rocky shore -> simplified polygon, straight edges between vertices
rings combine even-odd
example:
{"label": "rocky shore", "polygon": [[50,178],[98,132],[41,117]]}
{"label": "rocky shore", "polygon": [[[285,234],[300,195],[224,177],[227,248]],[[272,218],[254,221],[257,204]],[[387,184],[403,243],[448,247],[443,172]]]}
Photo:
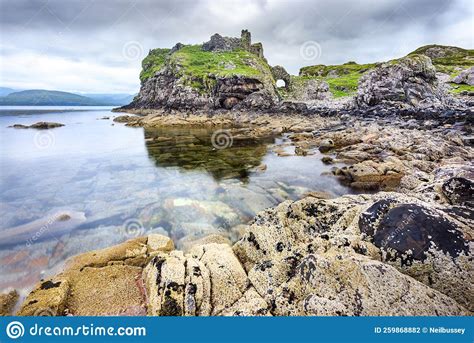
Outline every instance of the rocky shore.
{"label": "rocky shore", "polygon": [[[50,279],[42,280],[21,304],[18,315],[133,315],[196,316],[379,315],[472,315],[474,310],[474,212],[474,175],[472,139],[473,101],[469,92],[456,94],[450,91],[450,83],[471,82],[472,68],[465,71],[453,69],[465,62],[465,49],[429,46],[403,58],[362,68],[351,63],[341,68],[305,67],[298,77],[289,75],[282,67],[268,65],[260,43],[251,44],[250,33],[243,31],[240,39],[215,35],[201,46],[177,45],[171,49],[154,49],[143,62],[141,91],[131,104],[115,111],[129,113],[116,116],[114,122],[150,129],[180,127],[204,127],[222,131],[229,141],[284,135],[290,139],[295,155],[306,156],[320,152],[324,163],[334,166],[329,174],[358,193],[334,198],[313,191],[298,201],[287,201],[258,213],[249,224],[239,229],[240,235],[234,245],[225,237],[215,234],[184,244],[179,251],[170,238],[156,233],[137,238],[116,246],[79,255],[69,260],[62,272]],[[340,70],[358,74],[357,89],[346,97],[336,97],[328,76],[344,78]],[[204,72],[195,66],[199,58],[212,59],[215,68]],[[454,70],[461,74],[453,81],[443,81],[443,75]],[[454,60],[453,65],[439,65],[438,57]],[[285,89],[276,89],[275,79],[286,80]],[[350,85],[338,92],[351,92]],[[284,157],[287,152],[282,150],[275,152]]]}
{"label": "rocky shore", "polygon": [[[135,239],[114,247],[80,255],[69,261],[64,271],[51,279],[41,281],[21,305],[18,315],[234,315],[472,315],[474,290],[472,283],[472,223],[464,223],[456,217],[460,210],[469,212],[469,207],[436,204],[393,192],[372,195],[356,195],[330,199],[310,197],[294,202],[286,202],[260,213],[249,226],[241,239],[232,247],[219,236],[210,236],[194,243],[186,253],[174,249],[173,242],[167,237],[155,234]],[[455,191],[438,194],[445,197],[460,196],[462,187],[454,187]],[[454,181],[450,177],[440,189],[448,189]]]}
{"label": "rocky shore", "polygon": [[227,132],[235,139],[286,133],[296,148],[294,153],[304,156],[319,150],[325,163],[345,162],[347,167],[333,167],[332,175],[351,187],[365,193],[330,199],[316,192],[298,201],[287,201],[261,212],[242,231],[240,239],[233,245],[224,236],[212,235],[186,244],[182,250],[175,250],[173,242],[167,237],[155,234],[135,239],[114,247],[77,256],[68,262],[63,272],[49,280],[42,280],[24,301],[18,313],[22,315],[360,315],[471,315],[474,309],[473,230],[473,188],[472,144],[468,120],[452,123],[433,120],[405,120],[399,116],[382,117],[277,115],[234,112],[208,115],[167,113],[155,110],[146,115],[117,117],[115,121],[147,127],[194,126],[228,127]]}

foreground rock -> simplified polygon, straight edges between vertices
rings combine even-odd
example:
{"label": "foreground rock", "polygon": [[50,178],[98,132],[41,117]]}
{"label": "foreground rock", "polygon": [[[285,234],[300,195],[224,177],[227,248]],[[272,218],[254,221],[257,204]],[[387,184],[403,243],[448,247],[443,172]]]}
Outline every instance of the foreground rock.
{"label": "foreground rock", "polygon": [[[265,294],[265,299],[274,305],[278,314],[307,314],[308,306],[318,314],[324,313],[324,304],[332,304],[330,314],[371,314],[380,315],[390,307],[394,313],[436,313],[439,309],[438,305],[431,307],[431,297],[424,298],[419,294],[410,301],[410,292],[432,295],[440,293],[424,293],[431,287],[448,296],[454,298],[461,304],[472,309],[473,287],[467,280],[474,278],[472,267],[472,229],[431,206],[416,199],[402,196],[395,193],[382,193],[376,196],[347,196],[332,200],[308,198],[295,203],[285,203],[258,216],[246,236],[235,245],[234,249],[248,272],[250,280],[260,294]],[[410,224],[405,224],[406,216],[398,215],[394,217],[386,203],[392,204],[397,214],[417,207],[422,218],[414,218]],[[435,222],[446,223],[436,228],[437,232],[430,232]],[[370,231],[373,225],[382,231]],[[373,300],[368,295],[379,294]],[[439,298],[446,305],[446,297]],[[314,299],[312,307],[307,299]],[[426,284],[419,285],[414,279]],[[406,285],[399,288],[399,282]]]}
{"label": "foreground rock", "polygon": [[156,234],[132,240],[115,247],[77,256],[68,263],[64,272],[49,280],[43,281],[30,293],[19,311],[19,315],[65,315],[115,315],[119,314],[176,316],[243,315],[468,315],[474,308],[473,267],[472,217],[466,224],[456,220],[450,212],[453,207],[427,203],[416,198],[394,193],[380,193],[376,195],[352,195],[329,200],[311,196],[296,202],[287,201],[274,208],[259,213],[238,242],[232,247],[223,239],[214,237],[189,246],[186,253],[174,249],[171,239]]}
{"label": "foreground rock", "polygon": [[8,316],[13,315],[13,309],[16,304],[18,300],[19,296],[18,292],[15,290],[11,290],[11,291],[4,293],[0,294],[0,316]]}

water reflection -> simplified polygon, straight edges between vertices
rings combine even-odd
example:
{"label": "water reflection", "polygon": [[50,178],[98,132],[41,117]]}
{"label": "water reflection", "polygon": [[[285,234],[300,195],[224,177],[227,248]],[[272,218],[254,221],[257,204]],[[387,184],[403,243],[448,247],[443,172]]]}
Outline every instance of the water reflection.
{"label": "water reflection", "polygon": [[[217,181],[224,179],[234,178],[244,181],[248,181],[251,169],[261,164],[264,156],[268,153],[267,145],[274,143],[274,138],[270,137],[259,139],[250,138],[238,139],[231,138],[232,145],[228,144],[224,147],[219,147],[212,139],[214,130],[200,129],[172,128],[174,129],[149,129],[145,130],[146,149],[150,158],[159,167],[179,167],[185,170],[205,170]],[[230,136],[233,132],[228,130]]]}
{"label": "water reflection", "polygon": [[[234,130],[232,147],[217,149],[211,144],[212,130],[200,129],[176,129],[146,130],[128,127],[98,118],[115,115],[106,110],[44,113],[43,108],[20,116],[0,113],[0,233],[0,290],[7,287],[28,288],[40,279],[57,272],[65,260],[72,255],[117,244],[128,239],[154,232],[170,236],[178,247],[183,247],[191,241],[211,233],[220,233],[234,240],[238,238],[244,226],[260,211],[289,199],[296,200],[310,191],[324,191],[336,195],[347,193],[347,189],[332,178],[320,175],[330,168],[322,164],[320,155],[295,156],[286,137],[270,137],[259,140],[251,139],[239,129]],[[65,126],[53,130],[54,144],[46,149],[39,149],[35,142],[36,130],[15,130],[7,127],[16,123],[28,125],[40,121],[64,122]],[[65,220],[48,227],[47,232],[40,229],[57,213]],[[273,147],[284,145],[290,156],[281,157],[273,152]],[[137,230],[127,230],[127,223],[132,221],[140,223],[142,227]],[[81,219],[79,224],[63,216],[65,210],[73,220],[76,216]],[[29,238],[35,238],[32,244],[27,244]]]}

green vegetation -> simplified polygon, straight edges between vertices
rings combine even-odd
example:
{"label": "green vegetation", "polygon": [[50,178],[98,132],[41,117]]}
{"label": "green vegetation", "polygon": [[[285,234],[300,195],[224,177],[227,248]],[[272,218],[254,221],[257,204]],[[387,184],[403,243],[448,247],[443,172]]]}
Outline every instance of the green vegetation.
{"label": "green vegetation", "polygon": [[452,87],[450,90],[451,93],[458,94],[464,91],[471,92],[473,92],[474,94],[474,86],[466,85],[467,84],[462,84],[450,83],[451,87]]}
{"label": "green vegetation", "polygon": [[[269,66],[265,60],[250,52],[242,49],[223,52],[213,52],[202,50],[202,45],[187,45],[169,55],[170,49],[152,49],[142,63],[143,69],[139,78],[143,82],[152,76],[167,64],[181,80],[183,84],[191,86],[201,92],[207,92],[215,86],[217,77],[230,77],[235,75],[256,78],[267,84],[274,83]],[[304,87],[306,81],[312,79],[322,80],[328,83],[330,91],[335,98],[354,95],[357,91],[359,80],[365,73],[376,67],[379,63],[363,64],[357,64],[353,60],[341,65],[317,65],[300,68],[299,76],[292,76],[292,88]],[[436,70],[448,74],[452,77],[457,76],[461,71],[474,65],[474,50],[470,50],[454,47],[434,45],[429,45],[420,48],[409,54],[409,58],[416,58],[416,55],[425,55],[431,58]],[[472,86],[453,86],[452,92],[458,93],[464,90],[472,91]],[[280,87],[278,91],[283,98],[290,97],[292,92]],[[396,63],[401,59],[394,59],[387,63]]]}
{"label": "green vegetation", "polygon": [[201,78],[210,74],[223,77],[235,75],[248,76],[256,76],[260,74],[259,70],[251,65],[259,62],[258,57],[247,51],[239,49],[228,52],[211,52],[202,50],[200,45],[187,46],[174,53],[171,58],[172,62],[176,62],[183,67],[183,72],[197,78]]}
{"label": "green vegetation", "polygon": [[351,61],[341,65],[319,65],[304,67],[300,69],[300,76],[295,78],[309,79],[313,78],[326,81],[328,83],[330,91],[335,98],[352,95],[357,91],[358,81],[363,74],[376,66],[376,64],[358,64],[355,62]]}
{"label": "green vegetation", "polygon": [[151,77],[166,64],[174,69],[175,73],[180,77],[183,83],[204,92],[210,89],[215,85],[216,77],[227,77],[235,75],[251,77],[259,79],[266,77],[271,74],[268,64],[261,58],[247,51],[240,49],[223,52],[212,52],[202,50],[202,45],[187,45],[169,56],[169,49],[157,49],[151,50],[149,54],[143,61],[142,65],[143,69],[140,75],[140,79],[142,82]]}
{"label": "green vegetation", "polygon": [[216,77],[229,77],[234,75],[250,77],[261,79],[264,72],[270,73],[269,67],[264,60],[249,52],[241,49],[223,52],[212,52],[202,50],[201,45],[190,45],[183,48],[173,54],[170,58],[170,65],[179,66],[179,72],[181,75],[183,82],[200,91],[206,91],[212,88],[215,84]]}
{"label": "green vegetation", "polygon": [[140,74],[140,79],[142,83],[147,79],[151,77],[163,67],[164,65],[170,49],[163,49],[157,48],[159,49],[152,49],[142,62],[142,70]]}
{"label": "green vegetation", "polygon": [[457,76],[462,71],[474,65],[474,50],[469,50],[451,46],[433,45],[428,45],[419,48],[408,55],[422,54],[430,57],[437,71],[447,74],[453,77]]}
{"label": "green vegetation", "polygon": [[370,69],[374,68],[377,64],[358,64],[353,61],[351,61],[341,65],[328,65],[330,66],[322,65],[317,65],[304,67],[300,69],[299,76],[319,76],[323,77],[332,76],[340,76],[355,73],[362,74]]}
{"label": "green vegetation", "polygon": [[[351,61],[341,65],[317,65],[304,67],[300,69],[299,76],[293,78],[298,85],[298,79],[302,80],[312,78],[326,81],[334,98],[353,95],[357,90],[358,83],[361,76],[368,71],[376,67],[377,63],[369,64],[358,64]],[[455,47],[436,45],[428,45],[419,48],[406,56],[416,59],[417,55],[425,55],[430,57],[437,71],[448,74],[453,78],[458,75],[462,71],[474,65],[474,50],[469,50]],[[452,93],[459,93],[465,90],[469,91],[473,91],[473,87],[466,85],[457,85],[453,84]],[[398,63],[401,59],[395,59],[387,62],[393,64]],[[284,97],[288,94],[282,93]]]}

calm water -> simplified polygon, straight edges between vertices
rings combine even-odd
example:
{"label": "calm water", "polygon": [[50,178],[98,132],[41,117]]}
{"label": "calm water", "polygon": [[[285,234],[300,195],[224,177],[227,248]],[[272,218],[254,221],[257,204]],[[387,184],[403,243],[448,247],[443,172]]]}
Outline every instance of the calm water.
{"label": "calm water", "polygon": [[[235,141],[231,147],[217,151],[211,144],[211,131],[198,129],[164,130],[147,131],[142,128],[131,128],[112,121],[115,115],[107,108],[76,108],[72,111],[64,111],[59,108],[0,108],[0,275],[0,288],[13,287],[26,290],[40,279],[57,271],[69,256],[92,249],[102,248],[150,232],[158,232],[172,237],[178,247],[184,247],[192,240],[211,233],[223,233],[233,240],[237,240],[244,225],[259,211],[288,199],[299,199],[308,191],[319,190],[338,195],[349,192],[334,179],[320,174],[330,169],[321,163],[319,155],[279,157],[272,149],[281,144],[291,155],[293,148],[285,137],[277,137],[260,141]],[[51,121],[63,123],[64,127],[47,130],[21,129],[7,128],[14,124],[32,124],[39,121]],[[256,167],[266,165],[265,171]]]}

